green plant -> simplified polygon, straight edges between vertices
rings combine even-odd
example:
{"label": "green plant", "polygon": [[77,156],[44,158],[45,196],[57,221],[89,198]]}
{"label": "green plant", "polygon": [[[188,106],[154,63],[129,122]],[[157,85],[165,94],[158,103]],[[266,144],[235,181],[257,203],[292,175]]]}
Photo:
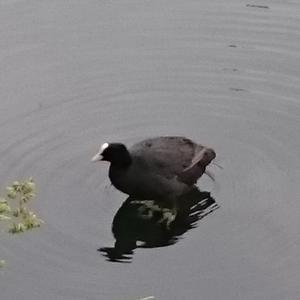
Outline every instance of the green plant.
{"label": "green plant", "polygon": [[[21,182],[15,181],[10,185],[6,187],[6,197],[0,197],[0,221],[4,221],[8,223],[8,231],[13,234],[20,233],[30,230],[37,227],[40,227],[43,221],[37,217],[35,213],[29,209],[28,205],[31,200],[35,198],[36,192],[36,186],[32,178]],[[0,260],[0,267],[4,266],[5,262],[4,260]]]}

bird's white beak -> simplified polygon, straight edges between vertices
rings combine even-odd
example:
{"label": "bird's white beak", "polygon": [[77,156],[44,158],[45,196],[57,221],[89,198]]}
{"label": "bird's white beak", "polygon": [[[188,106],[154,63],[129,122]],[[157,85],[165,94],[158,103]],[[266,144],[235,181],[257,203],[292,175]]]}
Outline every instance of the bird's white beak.
{"label": "bird's white beak", "polygon": [[97,154],[92,157],[91,162],[94,162],[101,161],[103,158],[102,154],[99,152]]}

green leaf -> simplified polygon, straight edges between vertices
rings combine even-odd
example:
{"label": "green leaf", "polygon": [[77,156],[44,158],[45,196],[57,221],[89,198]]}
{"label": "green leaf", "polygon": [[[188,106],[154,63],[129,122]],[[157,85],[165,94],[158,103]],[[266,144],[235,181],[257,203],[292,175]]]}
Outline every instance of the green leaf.
{"label": "green leaf", "polygon": [[1,259],[0,260],[0,268],[4,267],[5,263],[6,264],[5,260]]}
{"label": "green leaf", "polygon": [[10,186],[6,188],[7,196],[7,197],[11,199],[15,199],[17,195],[17,193],[15,189],[12,187]]}
{"label": "green leaf", "polygon": [[24,232],[26,229],[25,225],[22,223],[13,223],[10,229],[9,228],[9,232],[14,234]]}
{"label": "green leaf", "polygon": [[11,220],[11,217],[4,215],[0,214],[0,221],[5,220]]}
{"label": "green leaf", "polygon": [[7,201],[5,202],[0,202],[0,214],[7,213],[9,213],[11,210],[10,206],[8,205]]}

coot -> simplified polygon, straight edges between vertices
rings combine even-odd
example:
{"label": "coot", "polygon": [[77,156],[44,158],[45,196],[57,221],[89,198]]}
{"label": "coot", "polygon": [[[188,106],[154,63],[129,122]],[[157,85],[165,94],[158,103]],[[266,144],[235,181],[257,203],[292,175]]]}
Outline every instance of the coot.
{"label": "coot", "polygon": [[147,139],[140,142],[128,149],[124,144],[118,143],[105,143],[101,146],[100,150],[92,159],[92,161],[106,161],[110,162],[109,177],[112,183],[116,188],[132,197],[140,199],[173,199],[182,195],[190,190],[205,171],[206,167],[216,157],[215,150],[196,143],[189,139],[184,137],[174,136],[165,136]]}

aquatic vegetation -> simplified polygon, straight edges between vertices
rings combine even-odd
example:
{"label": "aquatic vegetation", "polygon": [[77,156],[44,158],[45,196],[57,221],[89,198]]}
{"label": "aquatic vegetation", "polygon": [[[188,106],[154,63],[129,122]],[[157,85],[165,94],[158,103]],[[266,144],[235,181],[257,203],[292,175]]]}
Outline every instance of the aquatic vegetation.
{"label": "aquatic vegetation", "polygon": [[0,268],[4,266],[5,264],[5,260],[0,260]]}
{"label": "aquatic vegetation", "polygon": [[[0,221],[7,223],[7,228],[9,233],[15,234],[24,232],[40,226],[43,222],[34,212],[30,210],[28,206],[30,201],[35,198],[36,194],[36,186],[34,181],[31,177],[27,180],[23,181],[15,181],[10,185],[6,187],[6,197],[0,197]],[[0,259],[0,268],[4,266],[6,261]]]}

